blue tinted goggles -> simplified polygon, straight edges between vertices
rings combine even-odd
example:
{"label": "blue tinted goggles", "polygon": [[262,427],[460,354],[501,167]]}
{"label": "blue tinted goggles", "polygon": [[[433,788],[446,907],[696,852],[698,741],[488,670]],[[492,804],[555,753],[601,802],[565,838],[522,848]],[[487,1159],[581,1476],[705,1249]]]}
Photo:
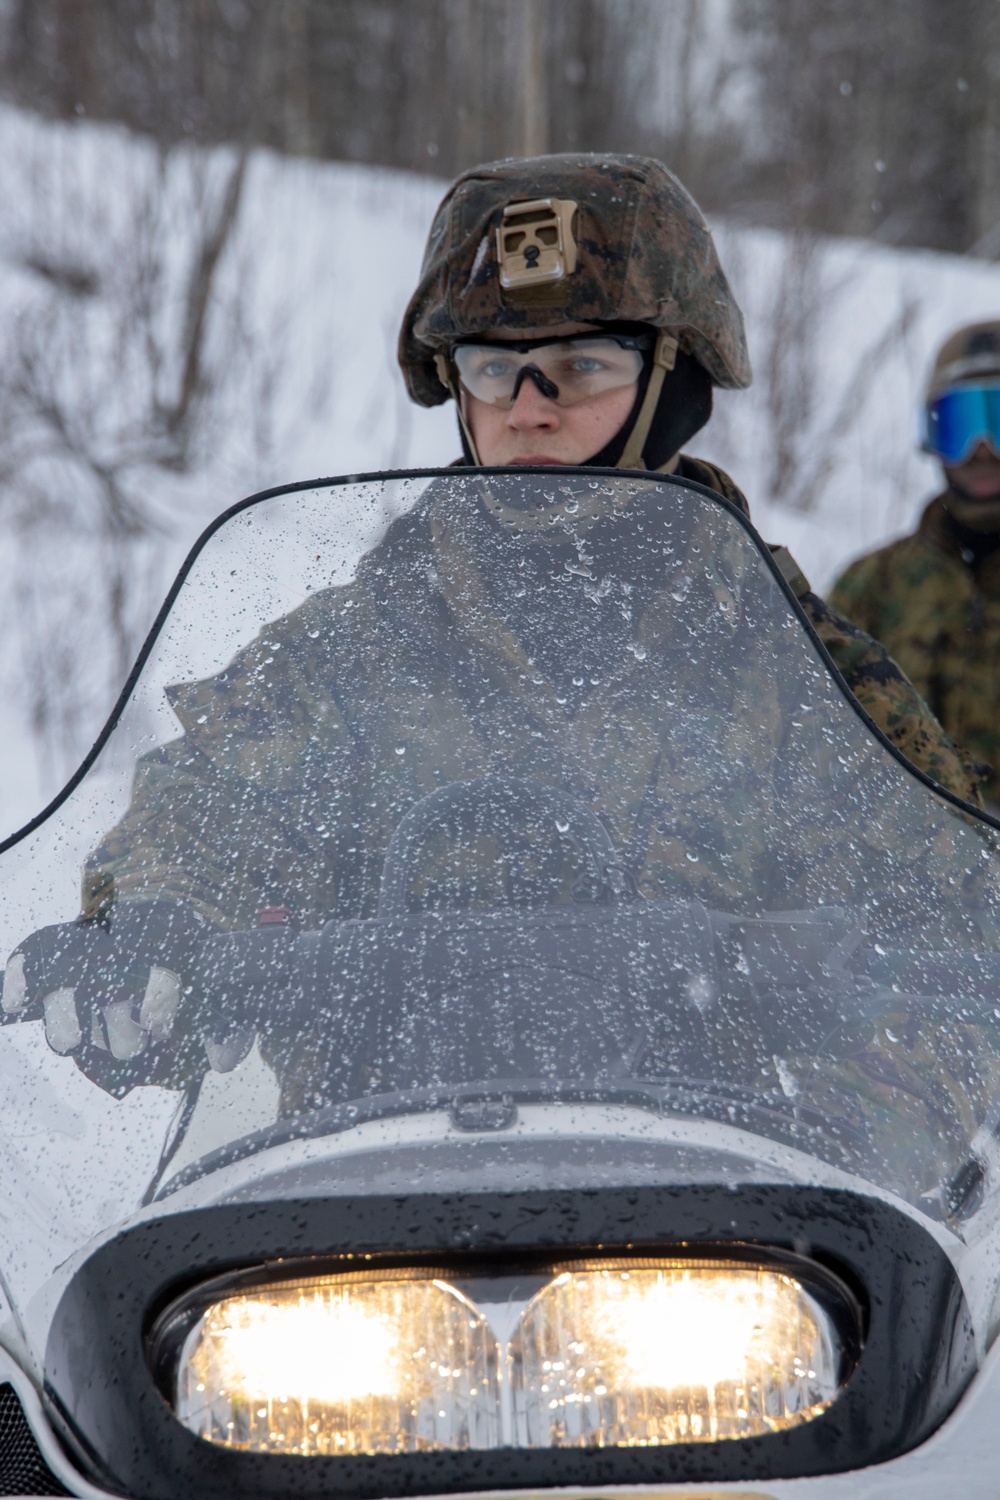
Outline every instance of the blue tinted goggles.
{"label": "blue tinted goggles", "polygon": [[924,416],[923,447],[950,465],[959,464],[968,458],[978,441],[987,441],[1000,456],[1000,380],[971,384],[963,384],[947,389],[931,398],[926,407]]}

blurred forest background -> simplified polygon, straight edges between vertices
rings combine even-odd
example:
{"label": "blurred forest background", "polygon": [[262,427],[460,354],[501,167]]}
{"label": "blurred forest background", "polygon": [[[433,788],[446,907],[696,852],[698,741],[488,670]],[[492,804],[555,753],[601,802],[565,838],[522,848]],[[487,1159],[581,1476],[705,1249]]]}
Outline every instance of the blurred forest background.
{"label": "blurred forest background", "polygon": [[792,543],[821,588],[846,557],[910,521],[929,467],[913,455],[912,416],[930,349],[950,324],[1000,307],[1000,0],[524,0],[0,0],[0,564],[3,568],[0,746],[0,835],[37,809],[78,763],[115,699],[172,573],[202,526],[244,492],[312,474],[450,461],[456,444],[449,414],[413,412],[392,369],[395,332],[442,182],[473,163],[511,154],[610,149],[657,154],[683,179],[709,214],[749,323],[757,383],[731,407],[723,397],[699,451],[733,468],[761,523]]}
{"label": "blurred forest background", "polygon": [[120,121],[164,144],[182,141],[270,146],[284,153],[404,168],[447,178],[475,162],[512,154],[595,149],[636,150],[662,156],[692,189],[705,209],[767,225],[792,226],[979,255],[1000,253],[1000,7],[995,0],[657,0],[6,0],[0,55],[3,92],[14,101],[57,117]]}

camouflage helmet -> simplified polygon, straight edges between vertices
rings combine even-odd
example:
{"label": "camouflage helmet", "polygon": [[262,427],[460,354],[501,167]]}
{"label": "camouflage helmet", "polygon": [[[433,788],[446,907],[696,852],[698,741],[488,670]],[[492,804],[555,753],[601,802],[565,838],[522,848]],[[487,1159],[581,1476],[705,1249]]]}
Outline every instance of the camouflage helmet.
{"label": "camouflage helmet", "polygon": [[439,359],[454,342],[503,330],[555,326],[567,321],[590,323],[643,323],[669,332],[708,372],[716,386],[745,388],[752,379],[742,315],[721,267],[709,229],[693,198],[661,163],[652,158],[613,154],[565,154],[503,161],[470,169],[451,186],[438,210],[430,232],[420,282],[405,312],[399,343],[399,360],[412,400],[426,406],[441,404],[453,393]]}
{"label": "camouflage helmet", "polygon": [[926,394],[928,399],[948,387],[965,381],[1000,376],[1000,320],[987,320],[963,326],[950,335],[938,351],[929,377]]}

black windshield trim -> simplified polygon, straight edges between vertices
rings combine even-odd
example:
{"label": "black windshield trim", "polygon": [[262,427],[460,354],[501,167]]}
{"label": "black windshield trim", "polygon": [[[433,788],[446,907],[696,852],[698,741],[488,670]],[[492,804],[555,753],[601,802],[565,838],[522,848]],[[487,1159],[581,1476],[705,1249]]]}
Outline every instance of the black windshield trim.
{"label": "black windshield trim", "polygon": [[[377,471],[319,478],[267,488],[233,504],[217,516],[198,537],[183,562],[148,633],[110,715],[75,773],[50,802],[30,821],[0,842],[1,855],[34,832],[63,805],[84,779],[105,746],[124,711],[169,613],[197,558],[215,533],[241,512],[270,499],[316,489],[330,489],[365,483],[512,474],[552,477],[552,466],[480,467],[466,471],[453,465],[443,468]],[[690,479],[643,470],[560,466],[559,477],[632,479],[690,490],[720,505],[743,527],[766,564],[812,644],[820,660],[848,704],[868,730],[905,770],[953,806],[1000,833],[1000,819],[949,791],[906,758],[869,715],[849,687],[772,556],[770,550],[745,513],[716,490]]]}

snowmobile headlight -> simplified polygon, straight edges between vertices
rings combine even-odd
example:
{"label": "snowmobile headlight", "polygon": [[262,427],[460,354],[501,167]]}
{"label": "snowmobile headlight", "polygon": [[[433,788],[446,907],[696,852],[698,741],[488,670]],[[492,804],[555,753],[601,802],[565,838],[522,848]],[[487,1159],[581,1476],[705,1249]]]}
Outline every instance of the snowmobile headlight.
{"label": "snowmobile headlight", "polygon": [[236,1293],[210,1305],[186,1335],[177,1372],[175,1411],[186,1428],[216,1444],[256,1452],[347,1455],[495,1446],[498,1441],[498,1349],[489,1324],[456,1288],[432,1274],[388,1272],[326,1277],[266,1285]]}
{"label": "snowmobile headlight", "polygon": [[821,1415],[839,1391],[848,1353],[837,1319],[790,1270],[771,1264],[680,1259],[598,1260],[536,1269],[518,1281],[427,1269],[359,1272],[243,1287],[181,1316],[184,1332],[174,1364],[173,1405],[187,1429],[215,1444],[246,1451],[310,1455],[399,1454],[438,1450],[656,1445],[724,1440],[777,1432]]}
{"label": "snowmobile headlight", "polygon": [[655,1445],[743,1438],[782,1430],[817,1417],[831,1404],[840,1387],[844,1348],[831,1317],[796,1277],[779,1268],[721,1262],[679,1260],[598,1262],[568,1267],[535,1296],[521,1317],[509,1348],[515,1412],[521,1443],[528,1446]]}

